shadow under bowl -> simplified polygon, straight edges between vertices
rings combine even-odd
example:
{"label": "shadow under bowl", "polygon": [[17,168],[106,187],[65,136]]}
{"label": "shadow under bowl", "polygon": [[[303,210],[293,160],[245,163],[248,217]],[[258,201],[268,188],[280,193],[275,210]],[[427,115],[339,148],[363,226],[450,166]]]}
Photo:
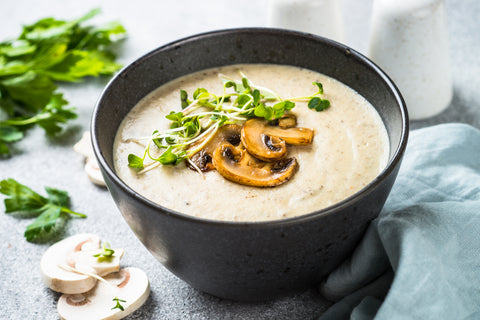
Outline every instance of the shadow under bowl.
{"label": "shadow under bowl", "polygon": [[[95,108],[92,121],[92,138],[96,156],[112,197],[129,226],[144,245],[166,268],[195,288],[222,298],[247,301],[272,299],[289,293],[301,291],[313,286],[350,254],[362,236],[369,222],[377,216],[383,206],[397,175],[408,137],[408,118],[405,104],[397,88],[385,73],[365,57],[348,47],[324,38],[294,31],[262,28],[246,28],[215,31],[185,38],[163,46],[141,57],[126,67],[114,77],[104,90]],[[240,63],[261,63],[293,65],[317,71],[340,81],[357,91],[375,107],[384,122],[389,136],[390,152],[388,165],[370,184],[352,196],[328,208],[294,218],[263,222],[229,222],[200,219],[177,212],[156,204],[129,188],[115,173],[113,159],[113,146],[116,133],[123,119],[139,100],[166,82],[187,74],[204,69]]]}

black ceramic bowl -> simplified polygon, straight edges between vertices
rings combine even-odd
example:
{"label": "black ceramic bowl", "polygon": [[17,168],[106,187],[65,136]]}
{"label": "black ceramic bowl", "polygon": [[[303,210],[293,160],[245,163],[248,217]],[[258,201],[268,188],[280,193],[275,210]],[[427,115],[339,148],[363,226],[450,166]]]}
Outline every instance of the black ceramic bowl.
{"label": "black ceramic bowl", "polygon": [[[250,28],[217,31],[193,36],[163,46],[138,59],[123,69],[106,87],[95,109],[92,122],[92,136],[95,153],[110,192],[125,219],[139,239],[165,267],[195,288],[219,297],[237,300],[265,300],[313,286],[352,252],[370,221],[378,215],[394,183],[407,142],[408,124],[406,107],[398,90],[387,75],[365,57],[345,46],[321,37],[285,30]],[[360,192],[328,208],[298,217],[267,222],[245,223],[204,220],[179,213],[154,203],[132,190],[115,174],[113,162],[113,145],[116,132],[123,118],[140,99],[167,81],[198,70],[238,63],[265,63],[295,65],[317,71],[339,80],[361,94],[377,109],[388,131],[391,151],[388,165],[380,175]]]}

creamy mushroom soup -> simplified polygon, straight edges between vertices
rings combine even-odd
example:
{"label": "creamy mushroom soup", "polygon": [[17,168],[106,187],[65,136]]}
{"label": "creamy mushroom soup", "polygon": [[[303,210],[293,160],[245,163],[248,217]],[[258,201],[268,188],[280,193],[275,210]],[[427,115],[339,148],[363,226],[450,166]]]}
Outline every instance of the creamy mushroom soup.
{"label": "creamy mushroom soup", "polygon": [[[356,193],[368,184],[384,169],[388,160],[389,149],[387,132],[377,112],[365,99],[350,88],[336,80],[316,72],[291,66],[259,64],[229,66],[201,71],[174,80],[162,86],[141,100],[128,114],[119,128],[114,145],[114,160],[116,172],[122,180],[138,193],[163,206],[185,214],[208,219],[234,221],[260,221],[280,219],[302,215],[330,206]],[[323,84],[324,93],[322,97],[330,101],[330,108],[319,112],[307,108],[308,101],[298,102],[291,111],[297,118],[297,127],[314,129],[313,141],[307,145],[289,145],[287,157],[294,158],[298,164],[294,174],[286,182],[274,187],[258,187],[242,185],[226,179],[215,170],[203,173],[188,168],[186,164],[153,166],[150,170],[140,170],[129,167],[128,154],[143,155],[145,147],[141,139],[151,136],[153,131],[169,129],[170,121],[164,117],[172,111],[181,111],[180,90],[184,90],[191,95],[197,88],[204,88],[221,95],[224,88],[219,76],[240,80],[243,74],[256,86],[269,88],[283,98],[310,96],[318,89],[311,83],[318,82]]]}

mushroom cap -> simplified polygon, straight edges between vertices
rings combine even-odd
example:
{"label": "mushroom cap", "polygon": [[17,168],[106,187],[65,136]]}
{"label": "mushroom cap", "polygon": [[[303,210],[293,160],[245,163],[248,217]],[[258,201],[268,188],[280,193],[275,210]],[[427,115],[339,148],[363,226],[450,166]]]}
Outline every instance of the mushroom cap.
{"label": "mushroom cap", "polygon": [[73,257],[80,251],[91,251],[100,248],[100,240],[95,234],[77,234],[56,243],[49,247],[43,255],[40,263],[40,267],[43,281],[47,287],[57,292],[73,294],[86,292],[94,287],[97,280],[91,277],[62,269],[59,265],[66,265],[74,267],[75,261]]}
{"label": "mushroom cap", "polygon": [[266,161],[276,161],[285,157],[287,153],[286,144],[297,145],[306,145],[311,143],[313,139],[313,130],[307,128],[293,127],[287,127],[283,128],[278,126],[271,126],[266,120],[258,118],[247,120],[244,124],[241,131],[241,140],[246,149],[256,158]]}
{"label": "mushroom cap", "polygon": [[274,162],[263,162],[251,156],[242,146],[237,147],[226,143],[219,146],[215,151],[213,157],[213,163],[216,169],[224,178],[237,183],[250,186],[261,187],[272,187],[277,186],[289,180],[294,174],[297,167],[297,162],[295,158],[284,159]]}
{"label": "mushroom cap", "polygon": [[[240,138],[241,126],[234,124],[228,124],[219,128],[215,134],[199,151],[194,154],[190,156],[190,161],[194,163],[202,172],[206,172],[215,169],[212,162],[212,157],[215,150],[220,144],[227,142],[233,145],[238,145],[240,142]],[[193,150],[200,146],[204,143],[207,138],[205,138],[194,143],[189,146],[188,150]]]}
{"label": "mushroom cap", "polygon": [[82,137],[73,147],[74,151],[82,155],[86,158],[95,158],[94,153],[94,151],[91,142],[91,137],[89,132],[85,131],[82,136]]}
{"label": "mushroom cap", "polygon": [[[140,269],[132,267],[128,267],[120,270],[119,272],[112,273],[103,278],[110,284],[103,283],[99,281],[93,289],[83,294],[67,295],[62,295],[58,301],[57,310],[61,319],[75,320],[94,319],[110,320],[121,319],[129,315],[142,306],[149,296],[150,291],[150,287],[148,279],[145,273]],[[117,308],[112,309],[115,305],[114,298],[116,297],[126,301],[121,303],[125,310],[123,311]]]}
{"label": "mushroom cap", "polygon": [[73,149],[78,153],[84,156],[86,160],[85,164],[84,169],[89,179],[95,184],[99,186],[105,187],[106,185],[95,157],[91,141],[90,133],[88,131],[83,134],[81,139],[74,145]]}

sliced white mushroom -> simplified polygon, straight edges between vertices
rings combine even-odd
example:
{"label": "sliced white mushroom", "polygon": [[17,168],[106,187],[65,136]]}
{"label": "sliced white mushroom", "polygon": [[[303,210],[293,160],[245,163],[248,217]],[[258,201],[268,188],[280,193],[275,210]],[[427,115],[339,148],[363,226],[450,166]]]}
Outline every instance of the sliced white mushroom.
{"label": "sliced white mushroom", "polygon": [[95,157],[91,141],[90,133],[85,131],[82,137],[74,146],[73,149],[78,153],[84,156],[86,159],[84,168],[87,175],[92,182],[97,185],[104,187],[106,186],[105,182],[99,168],[98,163]]}
{"label": "sliced white mushroom", "polygon": [[91,138],[90,134],[87,130],[82,136],[82,137],[73,147],[74,151],[82,155],[86,158],[95,158],[93,148],[91,142]]}
{"label": "sliced white mushroom", "polygon": [[84,169],[90,181],[99,186],[105,187],[106,185],[97,162],[95,158],[87,158]]}
{"label": "sliced white mushroom", "polygon": [[[149,296],[150,291],[150,287],[148,279],[145,273],[141,269],[130,267],[122,269],[118,272],[110,274],[103,278],[107,281],[99,281],[95,287],[90,291],[82,294],[68,295],[62,295],[58,301],[57,310],[61,319],[76,320],[91,319],[108,320],[121,319],[127,316],[142,306]],[[121,304],[124,309],[114,308],[116,305],[115,298],[122,300]]]}
{"label": "sliced white mushroom", "polygon": [[47,287],[57,292],[73,294],[86,292],[94,287],[97,281],[95,278],[65,270],[59,266],[66,265],[71,267],[75,267],[75,255],[82,251],[92,251],[100,248],[100,240],[96,235],[90,234],[79,234],[60,241],[49,247],[43,255],[40,264],[42,279]]}
{"label": "sliced white mushroom", "polygon": [[117,272],[120,270],[120,260],[124,253],[124,249],[114,249],[114,254],[109,258],[95,257],[95,255],[100,253],[104,250],[100,249],[85,251],[81,251],[76,254],[73,258],[75,262],[74,268],[84,272],[93,273],[98,275],[102,277],[110,273]]}

